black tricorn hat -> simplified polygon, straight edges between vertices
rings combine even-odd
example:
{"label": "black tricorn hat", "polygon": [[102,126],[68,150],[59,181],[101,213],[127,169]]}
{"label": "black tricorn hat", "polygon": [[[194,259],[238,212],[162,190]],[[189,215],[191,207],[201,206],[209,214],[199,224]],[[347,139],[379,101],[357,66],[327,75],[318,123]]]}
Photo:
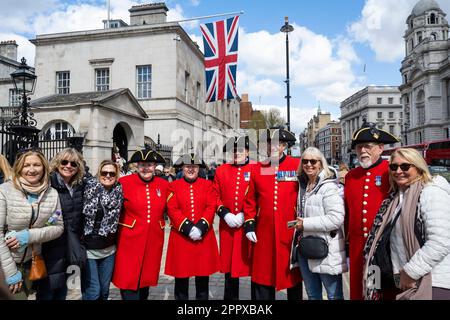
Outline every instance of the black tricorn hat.
{"label": "black tricorn hat", "polygon": [[206,165],[203,160],[201,160],[198,156],[193,153],[189,153],[191,154],[185,154],[180,157],[174,164],[173,166],[176,167],[181,167],[184,165],[190,165],[188,164],[198,165],[202,168],[206,168]]}
{"label": "black tricorn hat", "polygon": [[384,144],[392,144],[396,143],[400,141],[397,137],[386,131],[381,129],[378,129],[374,123],[367,122],[363,120],[362,127],[353,133],[352,140],[351,148],[354,149],[357,144],[371,142],[379,143]]}
{"label": "black tricorn hat", "polygon": [[272,140],[276,140],[277,138],[279,142],[286,142],[288,145],[290,147],[294,145],[296,141],[296,137],[295,137],[294,133],[291,132],[282,128],[271,128],[271,129],[264,130],[260,136],[260,142],[265,143],[265,142],[269,143]]}
{"label": "black tricorn hat", "polygon": [[243,136],[239,137],[231,137],[226,143],[223,147],[223,152],[228,152],[230,151],[235,152],[236,148],[242,148],[242,147],[250,151],[256,151],[256,145],[250,140],[249,136]]}
{"label": "black tricorn hat", "polygon": [[156,151],[152,149],[144,149],[140,150],[137,150],[132,156],[129,162],[127,163],[146,162],[165,163],[165,159]]}

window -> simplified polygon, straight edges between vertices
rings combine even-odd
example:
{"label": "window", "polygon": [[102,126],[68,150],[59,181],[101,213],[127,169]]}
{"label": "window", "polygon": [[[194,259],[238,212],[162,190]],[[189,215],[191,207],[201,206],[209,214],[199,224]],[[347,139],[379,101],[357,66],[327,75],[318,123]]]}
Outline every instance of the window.
{"label": "window", "polygon": [[378,128],[381,129],[383,129],[383,124],[378,124]]}
{"label": "window", "polygon": [[382,112],[377,112],[377,117],[378,119],[382,119],[383,117]]}
{"label": "window", "polygon": [[395,126],[394,125],[390,125],[389,128],[389,133],[393,134],[394,136],[395,132]]}
{"label": "window", "polygon": [[140,99],[146,99],[151,98],[151,90],[152,70],[151,65],[147,65],[143,66],[137,66],[136,69],[136,74],[137,80],[136,78],[137,90],[137,98]]}
{"label": "window", "polygon": [[377,99],[377,104],[382,104],[382,98],[380,97],[378,98]]}
{"label": "window", "polygon": [[200,96],[201,84],[198,82],[197,81],[196,88],[196,102],[195,104],[198,109],[200,105]]}
{"label": "window", "polygon": [[435,32],[431,34],[431,37],[433,41],[436,41],[437,39],[437,35]]}
{"label": "window", "polygon": [[390,97],[388,99],[388,104],[393,104],[393,102],[394,98]]}
{"label": "window", "polygon": [[191,75],[187,72],[185,72],[185,78],[184,87],[185,97],[185,101],[188,102],[188,97],[189,99],[188,93],[189,89],[188,91],[188,87],[190,76]]}
{"label": "window", "polygon": [[403,117],[403,112],[400,112],[400,119],[404,118]]}
{"label": "window", "polygon": [[420,31],[418,32],[417,33],[417,41],[418,43],[422,42],[422,37],[423,39],[422,32]]}
{"label": "window", "polygon": [[70,71],[63,71],[59,72],[56,72],[56,83],[57,81],[56,88],[56,93],[59,94],[69,94],[70,92]]}
{"label": "window", "polygon": [[109,90],[110,79],[110,75],[109,68],[103,68],[101,69],[95,69],[96,81],[95,91],[105,91]]}
{"label": "window", "polygon": [[44,136],[46,140],[53,140],[58,139],[56,140],[65,139],[73,135],[74,131],[73,127],[68,123],[66,122],[57,122],[52,124],[51,125],[51,126],[46,129],[45,132],[45,136]]}
{"label": "window", "polygon": [[429,16],[428,20],[428,24],[437,24],[436,17],[437,16],[433,13]]}
{"label": "window", "polygon": [[394,112],[389,112],[389,119],[393,119],[394,117]]}
{"label": "window", "polygon": [[20,106],[21,104],[21,97],[19,93],[14,89],[10,89],[9,92],[9,106]]}

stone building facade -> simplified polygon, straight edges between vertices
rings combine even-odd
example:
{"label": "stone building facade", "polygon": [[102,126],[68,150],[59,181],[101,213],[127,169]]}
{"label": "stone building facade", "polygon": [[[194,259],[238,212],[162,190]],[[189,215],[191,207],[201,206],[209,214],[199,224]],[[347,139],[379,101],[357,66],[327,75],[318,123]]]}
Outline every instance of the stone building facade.
{"label": "stone building facade", "polygon": [[[364,118],[368,122],[376,123],[379,128],[389,132],[395,136],[399,137],[401,132],[401,127],[403,119],[403,114],[400,93],[398,87],[394,86],[368,86],[349,97],[342,102],[340,106],[341,112],[340,120],[342,129],[342,147],[341,152],[343,161],[348,164],[353,165],[356,160],[354,150],[351,150],[351,142],[353,134],[362,124]],[[400,142],[398,144],[386,146],[391,147],[399,146]]]}
{"label": "stone building facade", "polygon": [[406,21],[407,27],[404,37],[405,41],[405,56],[401,66],[402,84],[399,88],[401,93],[405,118],[402,130],[402,136],[403,144],[414,144],[432,140],[445,139],[450,138],[450,50],[449,25],[445,14],[435,0],[420,0],[415,6]]}
{"label": "stone building facade", "polygon": [[[62,95],[114,90],[125,88],[146,113],[143,130],[138,129],[139,135],[134,134],[135,144],[127,146],[128,156],[137,148],[144,146],[144,136],[156,141],[159,133],[161,144],[173,146],[173,159],[177,158],[181,153],[194,151],[204,157],[206,162],[217,162],[221,156],[221,150],[225,136],[225,131],[239,128],[239,104],[237,100],[223,101],[205,104],[205,78],[202,52],[177,22],[166,22],[167,8],[163,2],[134,6],[130,10],[130,26],[120,20],[113,20],[104,24],[107,28],[99,30],[69,32],[54,34],[38,35],[30,41],[36,46],[35,64],[37,79],[35,97],[39,98],[51,95]],[[41,122],[43,131],[56,124],[51,118],[61,118],[58,113],[46,116],[40,115],[42,119],[48,118],[50,122]],[[90,134],[77,123],[69,123],[75,131],[89,138]],[[98,118],[86,118],[81,121],[99,122]],[[105,135],[109,139],[109,148],[113,147],[113,137]],[[98,135],[107,134],[112,128],[108,127]],[[112,122],[123,121],[115,118]],[[114,118],[115,114],[111,112],[110,116]],[[88,145],[92,142],[87,138]],[[98,126],[99,130],[104,126]]]}

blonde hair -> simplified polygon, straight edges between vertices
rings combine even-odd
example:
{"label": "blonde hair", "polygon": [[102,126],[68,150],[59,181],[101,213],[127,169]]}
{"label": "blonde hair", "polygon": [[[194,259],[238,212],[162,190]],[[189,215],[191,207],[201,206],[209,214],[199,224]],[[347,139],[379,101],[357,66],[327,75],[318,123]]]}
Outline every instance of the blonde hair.
{"label": "blonde hair", "polygon": [[51,161],[50,166],[50,170],[55,172],[59,172],[59,166],[61,165],[61,161],[64,160],[73,161],[77,163],[78,172],[71,178],[70,185],[72,186],[76,184],[81,184],[83,177],[85,173],[85,168],[82,154],[73,148],[66,148],[56,154],[55,157]]}
{"label": "blonde hair", "polygon": [[120,169],[119,165],[115,162],[111,160],[103,160],[100,164],[98,168],[98,170],[96,176],[97,179],[100,179],[101,171],[102,170],[104,166],[110,165],[114,166],[116,175],[116,182],[117,182],[120,176]]}
{"label": "blonde hair", "polygon": [[6,181],[10,179],[12,175],[12,169],[7,159],[1,154],[0,155],[0,170],[3,174],[4,178],[4,181]]}
{"label": "blonde hair", "polygon": [[[400,157],[404,159],[409,163],[413,165],[417,169],[419,176],[415,181],[421,181],[423,185],[432,181],[432,177],[430,173],[427,165],[424,159],[418,151],[414,149],[410,148],[399,148],[392,153],[389,161],[391,164],[395,157]],[[398,187],[393,178],[392,171],[389,170],[389,180],[391,191],[398,191]]]}
{"label": "blonde hair", "polygon": [[[301,158],[302,159],[307,155],[311,155],[320,161],[322,170],[324,171],[325,175],[324,179],[329,178],[334,176],[334,174],[330,169],[328,165],[327,161],[324,156],[320,150],[314,147],[309,147],[302,153]],[[302,169],[303,167],[301,163],[298,169],[298,176],[301,176],[303,171]]]}
{"label": "blonde hair", "polygon": [[49,165],[48,161],[42,153],[42,152],[34,150],[30,150],[18,156],[13,166],[12,180],[15,187],[19,190],[21,190],[20,184],[18,181],[19,177],[21,177],[21,173],[24,167],[25,161],[27,157],[32,156],[37,156],[40,160],[43,166],[43,174],[41,179],[41,183],[49,184],[49,176],[50,172]]}

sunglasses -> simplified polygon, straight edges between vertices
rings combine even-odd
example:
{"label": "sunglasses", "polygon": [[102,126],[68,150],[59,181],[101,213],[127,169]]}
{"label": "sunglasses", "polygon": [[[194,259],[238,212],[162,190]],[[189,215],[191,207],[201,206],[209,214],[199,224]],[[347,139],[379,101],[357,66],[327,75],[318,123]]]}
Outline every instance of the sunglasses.
{"label": "sunglasses", "polygon": [[101,171],[101,176],[105,177],[109,176],[113,178],[116,177],[116,172],[106,171]]}
{"label": "sunglasses", "polygon": [[311,165],[315,165],[316,163],[320,161],[321,160],[311,159],[302,159],[302,164],[305,165],[309,163],[311,163]]}
{"label": "sunglasses", "polygon": [[396,172],[399,167],[400,167],[401,171],[405,172],[409,170],[412,165],[414,164],[404,163],[399,165],[397,164],[390,164],[389,167],[391,171]]}
{"label": "sunglasses", "polygon": [[59,163],[64,166],[65,166],[69,164],[70,162],[71,167],[76,168],[78,167],[78,164],[74,161],[63,160]]}

